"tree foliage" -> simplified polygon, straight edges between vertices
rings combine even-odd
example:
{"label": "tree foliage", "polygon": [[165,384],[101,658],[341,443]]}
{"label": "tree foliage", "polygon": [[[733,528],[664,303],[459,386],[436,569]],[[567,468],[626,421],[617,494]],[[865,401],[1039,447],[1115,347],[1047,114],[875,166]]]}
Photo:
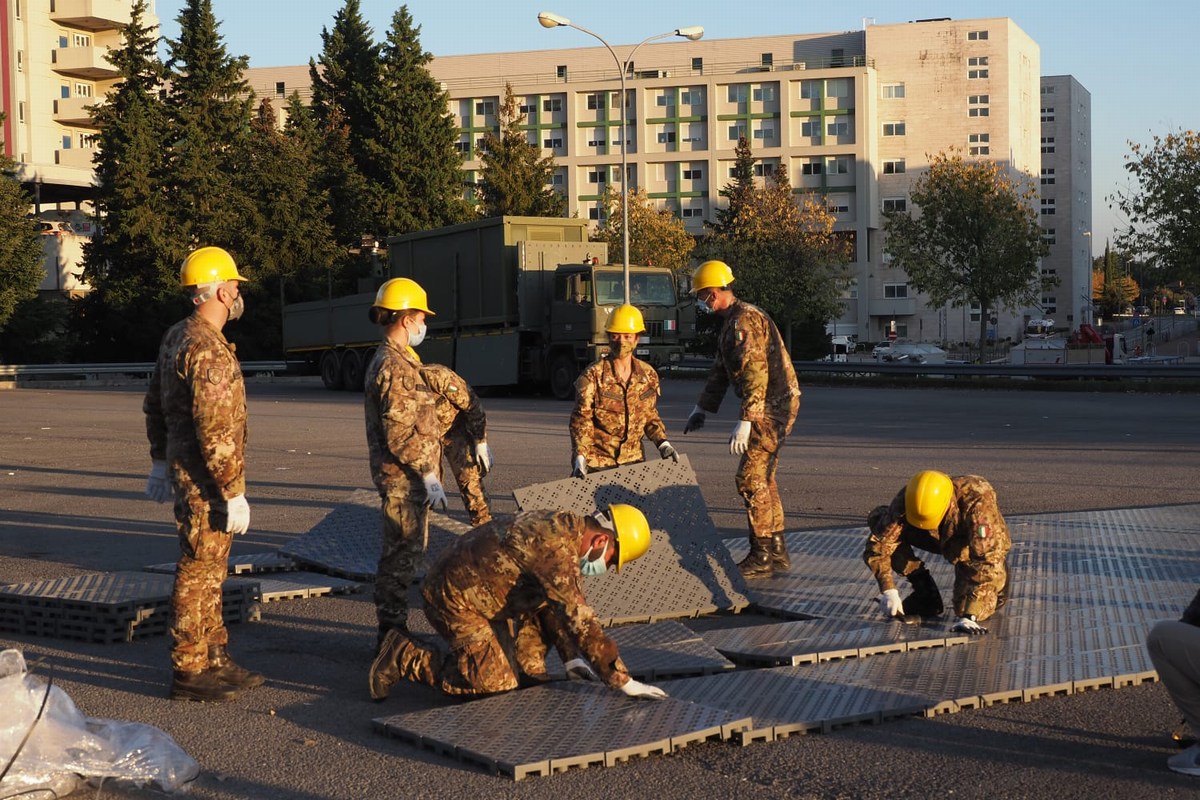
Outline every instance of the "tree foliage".
{"label": "tree foliage", "polygon": [[1138,283],[1126,273],[1119,255],[1106,245],[1104,255],[1096,261],[1092,274],[1092,301],[1104,317],[1109,317],[1123,312],[1140,294]]}
{"label": "tree foliage", "polygon": [[932,157],[929,169],[915,181],[909,196],[919,213],[890,212],[885,215],[886,250],[893,258],[893,266],[905,271],[913,288],[928,295],[933,306],[948,304],[958,308],[976,302],[981,308],[979,339],[981,350],[985,344],[990,311],[1002,304],[1013,307],[1035,305],[1046,284],[1039,278],[1038,261],[1048,252],[1032,201],[1037,194],[1028,181],[1017,182],[999,162],[969,161],[954,151]]}
{"label": "tree foliage", "polygon": [[[670,210],[656,208],[644,188],[629,191],[628,198],[630,257],[631,264],[666,267],[678,273],[689,266],[692,252],[695,247],[695,238],[687,231],[683,221]],[[608,243],[609,262],[616,262],[621,256],[623,248],[623,226],[620,191],[609,186],[602,200],[606,215],[606,222],[591,239]]]}
{"label": "tree foliage", "polygon": [[763,308],[785,331],[798,323],[823,323],[841,314],[840,296],[848,279],[845,268],[850,256],[848,241],[834,231],[834,218],[818,198],[804,194],[798,202],[785,169],[774,171],[762,187],[753,182],[754,159],[744,138],[739,141],[732,179],[719,193],[730,204],[717,212],[708,236],[698,246],[702,258],[724,260],[735,274],[737,295]]}
{"label": "tree foliage", "polygon": [[1130,153],[1126,155],[1124,166],[1134,183],[1128,190],[1118,191],[1111,200],[1128,217],[1128,228],[1117,237],[1117,245],[1147,260],[1151,269],[1168,281],[1200,281],[1200,133],[1188,130],[1169,133],[1165,136],[1154,136],[1150,145],[1130,142]]}
{"label": "tree foliage", "polygon": [[[5,328],[20,305],[36,298],[43,274],[43,251],[37,226],[27,215],[31,201],[15,175],[15,164],[6,154],[0,141],[0,331]],[[0,124],[5,116],[0,113]]]}
{"label": "tree foliage", "polygon": [[553,156],[542,156],[540,146],[529,141],[525,126],[525,114],[521,112],[511,85],[506,83],[505,94],[499,112],[500,132],[485,132],[481,160],[481,178],[477,186],[480,212],[486,217],[509,215],[563,217],[566,207],[565,198],[550,186],[555,169]]}

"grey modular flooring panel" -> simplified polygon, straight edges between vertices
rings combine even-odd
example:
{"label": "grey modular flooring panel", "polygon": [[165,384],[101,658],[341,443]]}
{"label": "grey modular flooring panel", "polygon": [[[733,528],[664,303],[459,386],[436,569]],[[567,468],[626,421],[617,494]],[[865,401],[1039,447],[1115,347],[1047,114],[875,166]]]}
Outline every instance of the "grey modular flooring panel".
{"label": "grey modular flooring panel", "polygon": [[857,657],[966,643],[967,636],[946,633],[944,625],[920,624],[905,624],[899,621],[863,620],[829,618],[773,623],[759,626],[708,631],[703,634],[705,641],[725,656],[738,663],[759,666],[794,665],[850,657]]}
{"label": "grey modular flooring panel", "polygon": [[[280,553],[314,569],[353,580],[373,581],[381,552],[380,501],[378,493],[370,490],[356,490],[333,509],[307,533],[295,538],[281,547]],[[426,563],[437,556],[446,546],[469,527],[447,516],[431,512],[426,547]]]}
{"label": "grey modular flooring panel", "polygon": [[559,773],[575,767],[612,766],[633,757],[670,753],[698,741],[725,739],[750,726],[750,720],[743,715],[670,698],[659,701],[635,700],[596,684],[556,683],[436,709],[374,719],[376,729],[414,744],[518,780],[526,777]]}
{"label": "grey modular flooring panel", "polygon": [[[115,572],[90,574],[0,586],[0,631],[14,633],[104,643],[123,642],[163,634],[169,630],[170,603],[175,576],[143,572]],[[258,617],[259,590],[257,581],[230,578],[223,586],[223,617],[228,624]]]}
{"label": "grey modular flooring panel", "polygon": [[347,594],[361,592],[364,585],[357,581],[309,572],[294,572],[279,575],[257,576],[257,580],[260,586],[261,598],[263,603],[283,600],[302,599],[337,594]]}
{"label": "grey modular flooring panel", "polygon": [[[228,560],[229,574],[234,575],[254,575],[263,573],[292,571],[297,569],[297,564],[293,559],[277,551],[237,555],[230,555]],[[176,570],[176,561],[160,564],[143,566],[143,571],[174,575]]]}

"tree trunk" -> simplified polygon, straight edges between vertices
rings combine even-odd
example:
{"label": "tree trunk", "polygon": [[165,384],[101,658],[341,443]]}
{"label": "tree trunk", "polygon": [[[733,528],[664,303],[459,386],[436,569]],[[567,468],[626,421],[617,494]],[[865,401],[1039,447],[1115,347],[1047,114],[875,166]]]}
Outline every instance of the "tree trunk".
{"label": "tree trunk", "polygon": [[989,310],[986,303],[982,302],[980,304],[981,309],[980,320],[979,343],[979,363],[984,363],[984,355],[987,338],[987,330],[989,318]]}

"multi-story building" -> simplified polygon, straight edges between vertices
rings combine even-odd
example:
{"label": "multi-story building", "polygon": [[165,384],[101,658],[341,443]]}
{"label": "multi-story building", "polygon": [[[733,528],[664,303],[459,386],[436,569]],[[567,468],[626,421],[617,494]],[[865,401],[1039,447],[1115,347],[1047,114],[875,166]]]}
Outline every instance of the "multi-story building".
{"label": "multi-story building", "polygon": [[[89,288],[79,281],[82,242],[91,234],[93,222],[90,205],[93,194],[94,173],[92,163],[98,130],[91,123],[87,107],[101,102],[114,85],[119,74],[107,58],[108,49],[122,46],[121,28],[130,22],[131,2],[121,0],[0,0],[0,104],[7,115],[0,129],[4,152],[17,162],[20,180],[30,189],[36,215],[50,224],[43,242],[46,253],[46,276],[41,285],[43,291],[78,293]],[[157,25],[151,1],[147,24]]]}

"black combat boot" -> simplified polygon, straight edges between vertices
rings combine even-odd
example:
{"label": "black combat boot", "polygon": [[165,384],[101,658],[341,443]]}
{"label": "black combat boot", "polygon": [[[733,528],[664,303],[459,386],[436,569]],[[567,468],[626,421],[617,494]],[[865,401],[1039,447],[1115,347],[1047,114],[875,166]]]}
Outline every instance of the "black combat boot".
{"label": "black combat boot", "polygon": [[210,645],[208,649],[209,673],[213,674],[223,682],[237,689],[250,689],[262,685],[265,679],[261,673],[249,670],[235,663],[228,654],[225,647],[221,645]]}
{"label": "black combat boot", "polygon": [[777,571],[786,571],[790,570],[791,564],[790,558],[787,550],[786,541],[782,533],[776,533],[771,538],[770,552],[773,569]]}
{"label": "black combat boot", "polygon": [[942,614],[944,610],[943,602],[937,586],[932,577],[926,568],[922,567],[906,577],[914,589],[903,602],[903,610],[906,615],[917,615],[923,617],[934,617]]}
{"label": "black combat boot", "polygon": [[740,572],[745,579],[755,579],[771,577],[774,572],[773,559],[771,549],[772,537],[750,537],[750,553],[737,565]]}
{"label": "black combat boot", "polygon": [[384,636],[374,660],[369,670],[369,691],[372,699],[378,702],[388,698],[391,688],[401,679],[399,663],[402,653],[413,644],[401,628],[390,628]]}
{"label": "black combat boot", "polygon": [[239,695],[238,690],[233,686],[220,680],[214,671],[206,671],[194,673],[175,670],[169,694],[171,700],[185,700],[207,702],[222,702],[236,699]]}

